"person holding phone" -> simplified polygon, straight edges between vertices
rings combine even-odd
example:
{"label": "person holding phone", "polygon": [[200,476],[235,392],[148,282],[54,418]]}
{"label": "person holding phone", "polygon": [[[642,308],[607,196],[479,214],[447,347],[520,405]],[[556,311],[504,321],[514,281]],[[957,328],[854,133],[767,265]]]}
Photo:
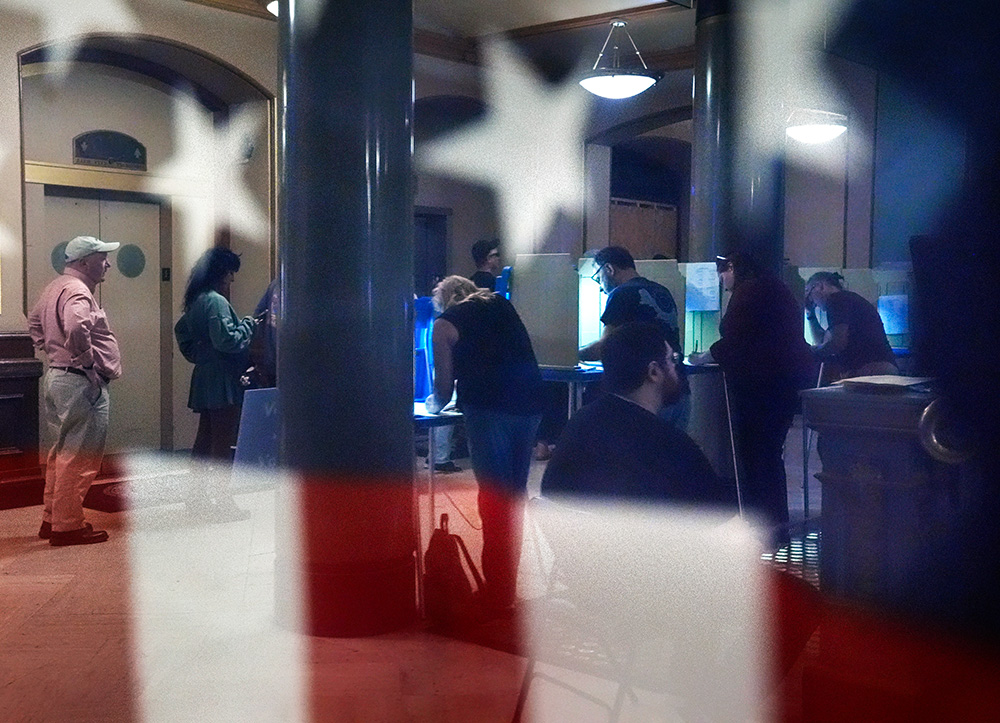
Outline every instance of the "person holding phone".
{"label": "person holding phone", "polygon": [[[240,320],[227,298],[236,273],[240,267],[240,257],[228,248],[214,247],[205,253],[196,263],[189,277],[184,297],[184,312],[174,329],[178,345],[185,358],[194,364],[188,406],[199,415],[199,424],[192,452],[193,457],[215,465],[232,463],[232,448],[236,444],[244,389],[239,380],[248,366],[249,348],[258,319],[250,315]],[[223,487],[221,481],[214,493],[202,486],[195,489],[187,504],[193,512],[221,521],[248,519],[250,513],[237,507],[227,486]]]}

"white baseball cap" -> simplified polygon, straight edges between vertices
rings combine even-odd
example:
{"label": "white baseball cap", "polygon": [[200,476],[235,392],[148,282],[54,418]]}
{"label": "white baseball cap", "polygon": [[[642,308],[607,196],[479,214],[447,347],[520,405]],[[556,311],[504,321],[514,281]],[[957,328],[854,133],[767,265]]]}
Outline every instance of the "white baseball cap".
{"label": "white baseball cap", "polygon": [[104,242],[92,236],[78,236],[68,242],[65,251],[65,259],[67,263],[81,259],[94,253],[115,251],[120,247],[120,242]]}

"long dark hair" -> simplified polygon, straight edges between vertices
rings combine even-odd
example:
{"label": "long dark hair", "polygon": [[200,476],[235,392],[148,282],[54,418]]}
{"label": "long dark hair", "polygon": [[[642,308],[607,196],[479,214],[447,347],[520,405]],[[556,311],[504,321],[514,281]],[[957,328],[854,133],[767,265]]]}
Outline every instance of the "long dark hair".
{"label": "long dark hair", "polygon": [[188,279],[183,302],[183,310],[187,310],[198,296],[206,291],[213,289],[228,272],[237,272],[240,267],[240,257],[228,248],[217,246],[205,252],[195,264]]}

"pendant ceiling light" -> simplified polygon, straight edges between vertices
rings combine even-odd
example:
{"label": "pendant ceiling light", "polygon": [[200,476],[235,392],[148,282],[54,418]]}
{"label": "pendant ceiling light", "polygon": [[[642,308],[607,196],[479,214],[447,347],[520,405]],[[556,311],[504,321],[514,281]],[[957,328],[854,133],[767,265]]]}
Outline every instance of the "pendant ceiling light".
{"label": "pendant ceiling light", "polygon": [[802,143],[813,144],[828,142],[842,135],[847,130],[847,119],[845,115],[833,112],[811,109],[796,108],[792,110],[786,123],[786,134],[791,138]]}
{"label": "pendant ceiling light", "polygon": [[610,99],[620,99],[634,96],[652,87],[663,74],[649,70],[626,28],[626,22],[617,18],[611,22],[611,28],[603,46],[591,71],[580,81],[580,85],[593,94]]}

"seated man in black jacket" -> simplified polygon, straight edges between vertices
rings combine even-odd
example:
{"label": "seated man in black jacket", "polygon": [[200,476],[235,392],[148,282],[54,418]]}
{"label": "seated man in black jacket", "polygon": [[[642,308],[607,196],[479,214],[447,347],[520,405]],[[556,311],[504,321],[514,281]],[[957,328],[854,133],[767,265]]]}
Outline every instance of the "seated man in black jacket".
{"label": "seated man in black jacket", "polygon": [[730,495],[702,452],[690,437],[658,416],[660,409],[675,400],[680,392],[675,364],[677,360],[660,327],[652,323],[630,323],[613,330],[604,341],[602,351],[603,381],[607,394],[580,410],[567,424],[543,476],[541,490],[543,495],[588,495],[694,505],[703,503],[735,504],[735,494]]}

